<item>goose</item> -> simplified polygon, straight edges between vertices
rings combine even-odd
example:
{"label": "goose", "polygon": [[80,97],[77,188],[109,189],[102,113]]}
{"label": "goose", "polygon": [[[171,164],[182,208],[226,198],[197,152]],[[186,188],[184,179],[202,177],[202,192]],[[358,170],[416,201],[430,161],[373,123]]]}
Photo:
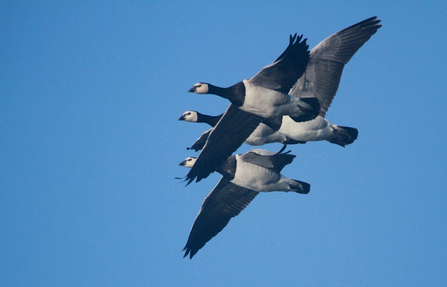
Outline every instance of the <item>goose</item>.
{"label": "goose", "polygon": [[216,170],[232,153],[238,149],[257,127],[262,120],[287,114],[295,121],[309,121],[318,115],[320,107],[318,100],[314,97],[301,98],[290,96],[288,92],[305,70],[309,59],[308,44],[295,34],[289,38],[289,45],[285,50],[272,64],[265,67],[252,78],[240,82],[228,88],[221,88],[205,83],[199,83],[193,86],[189,91],[198,94],[215,94],[228,99],[231,103],[215,127],[210,133],[194,167],[187,174],[187,185],[191,183],[194,179],[198,182]]}
{"label": "goose", "polygon": [[[296,156],[289,154],[290,151],[285,153],[279,152],[272,152],[261,149],[253,149],[243,154],[238,154],[230,157],[220,166],[215,170],[229,179],[234,183],[240,186],[260,192],[277,191],[291,191],[308,193],[310,185],[300,181],[288,178],[280,174],[284,166],[291,163]],[[192,168],[197,161],[196,157],[189,157],[180,163],[181,166]]]}
{"label": "goose", "polygon": [[200,82],[195,84],[188,92],[199,94],[213,94],[228,99],[232,104],[249,113],[257,115],[263,118],[269,118],[284,115],[289,115],[297,121],[302,121],[304,117],[308,119],[316,117],[315,111],[319,108],[318,100],[314,98],[303,98],[290,96],[289,91],[304,72],[306,68],[309,58],[308,46],[305,39],[301,42],[303,35],[297,37],[296,33],[294,36],[290,36],[289,45],[283,53],[271,64],[266,66],[250,79],[246,79],[226,88],[218,87],[208,83]]}
{"label": "goose", "polygon": [[[262,121],[244,142],[249,145],[256,146],[265,145],[263,144],[279,142],[286,145],[291,144],[300,143],[274,130],[270,125],[271,120],[269,119]],[[200,123],[206,123],[212,127],[214,127],[223,115],[213,116],[208,115],[195,111],[191,110],[183,113],[182,115],[178,120],[182,121]],[[187,148],[189,150],[193,150],[198,151],[202,149],[205,144],[208,137],[212,130],[213,129],[209,129],[202,134],[193,144],[192,146]]]}
{"label": "goose", "polygon": [[[185,251],[184,258],[189,254],[191,259],[206,243],[223,230],[230,220],[232,218],[236,216],[249,205],[252,200],[261,192],[284,191],[288,192],[290,191],[302,194],[308,194],[310,190],[310,185],[304,182],[287,178],[280,174],[285,165],[290,164],[296,156],[281,152],[276,153],[258,149],[254,149],[244,154],[230,157],[218,170],[223,176],[215,187],[205,199],[191,229],[187,242],[183,250]],[[192,157],[188,157],[178,165],[191,168],[196,163],[196,158]]]}
{"label": "goose", "polygon": [[[251,135],[246,139],[244,143],[255,146],[263,145],[269,143],[296,144],[303,144],[309,141],[318,141],[325,140],[331,143],[344,147],[354,142],[358,135],[358,130],[355,128],[340,126],[333,124],[323,117],[319,116],[313,120],[302,122],[295,122],[288,116],[282,116],[282,120],[278,121],[278,117],[261,122]],[[186,111],[178,120],[197,123],[207,123],[213,128],[222,115],[214,116],[207,115],[196,111]],[[202,149],[212,129],[209,129],[202,134],[193,144],[192,146],[187,148],[197,151]]]}
{"label": "goose", "polygon": [[[319,114],[315,119],[303,122],[297,122],[286,116],[271,118],[269,127],[280,127],[272,131],[272,135],[279,133],[289,139],[289,143],[304,143],[308,141],[318,141],[325,140],[343,147],[354,142],[358,136],[358,130],[355,128],[336,125],[332,123],[325,118],[327,112],[334,98],[338,88],[344,66],[353,56],[377,31],[381,27],[380,22],[376,17],[371,17],[340,31],[326,38],[310,51],[310,58],[305,72],[298,80],[289,92],[290,95],[298,97],[315,97],[319,100],[320,106]],[[199,148],[206,140],[205,134],[192,146]],[[273,124],[272,121],[279,121]]]}

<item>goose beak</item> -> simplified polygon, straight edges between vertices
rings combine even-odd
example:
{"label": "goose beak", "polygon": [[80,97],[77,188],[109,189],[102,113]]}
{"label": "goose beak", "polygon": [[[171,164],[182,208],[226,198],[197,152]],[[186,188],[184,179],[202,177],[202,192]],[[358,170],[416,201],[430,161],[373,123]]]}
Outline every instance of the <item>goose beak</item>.
{"label": "goose beak", "polygon": [[186,164],[186,160],[183,160],[180,164],[179,162],[179,166],[185,166]]}
{"label": "goose beak", "polygon": [[181,121],[181,120],[185,120],[185,118],[183,114],[178,120]]}
{"label": "goose beak", "polygon": [[188,92],[193,93],[197,90],[195,89],[197,88],[193,87],[192,88],[188,90]]}

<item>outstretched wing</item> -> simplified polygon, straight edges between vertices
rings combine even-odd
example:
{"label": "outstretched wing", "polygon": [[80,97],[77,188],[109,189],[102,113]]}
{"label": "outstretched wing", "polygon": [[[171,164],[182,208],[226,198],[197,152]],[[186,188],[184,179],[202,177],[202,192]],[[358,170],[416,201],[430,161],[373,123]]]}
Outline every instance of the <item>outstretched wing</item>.
{"label": "outstretched wing", "polygon": [[184,258],[189,254],[191,258],[210,240],[220,232],[227,225],[231,218],[236,216],[244,209],[245,209],[256,196],[258,192],[237,186],[223,177],[216,186],[205,199],[192,227],[188,240],[183,250],[185,251]]}
{"label": "outstretched wing", "polygon": [[253,164],[267,168],[272,169],[277,172],[280,172],[284,167],[286,165],[290,164],[296,156],[290,154],[289,155],[290,151],[283,153],[281,151],[277,153],[264,150],[260,149],[253,149],[241,155],[241,158],[244,162],[248,162]]}
{"label": "outstretched wing", "polygon": [[381,26],[377,17],[371,17],[336,33],[330,36],[321,42],[310,51],[310,59],[305,72],[299,79],[289,92],[290,95],[301,97],[317,97],[320,103],[320,111],[319,115],[324,117],[337,91],[344,66],[360,48],[373,35],[374,35]]}
{"label": "outstretched wing", "polygon": [[288,46],[284,52],[271,64],[265,67],[253,77],[248,80],[251,84],[263,87],[287,94],[296,82],[299,77],[304,73],[309,60],[309,55],[308,46],[305,39],[301,42],[303,35],[299,36],[298,38],[296,34],[294,36],[290,36],[290,41]]}

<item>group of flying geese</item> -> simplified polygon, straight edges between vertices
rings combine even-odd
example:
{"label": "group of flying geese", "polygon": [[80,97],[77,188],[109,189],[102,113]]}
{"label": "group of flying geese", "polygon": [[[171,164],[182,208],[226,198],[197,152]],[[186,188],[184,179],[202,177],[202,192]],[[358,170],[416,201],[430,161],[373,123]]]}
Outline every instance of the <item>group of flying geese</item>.
{"label": "group of flying geese", "polygon": [[[197,83],[188,91],[197,94],[212,94],[228,99],[231,103],[223,115],[211,116],[194,111],[187,111],[178,119],[183,121],[209,124],[211,128],[203,133],[189,149],[196,151],[202,150],[198,157],[187,157],[180,165],[191,169],[186,177],[187,184],[204,179],[215,171],[221,174],[222,178],[204,201],[191,229],[184,251],[184,258],[188,255],[192,258],[201,248],[227,225],[231,218],[236,216],[261,192],[281,191],[307,194],[310,190],[310,184],[302,181],[289,178],[281,174],[282,169],[293,161],[296,156],[284,151],[287,145],[325,140],[343,147],[354,142],[359,134],[356,128],[335,125],[325,118],[327,112],[337,91],[344,66],[358,50],[381,27],[380,22],[375,16],[335,33],[310,50],[303,36],[290,35],[289,44],[283,53],[271,64],[266,66],[252,78],[241,81],[230,87],[222,88],[206,83]],[[232,155],[244,142],[249,145],[258,146],[270,143],[283,143],[283,147],[278,153],[259,149],[253,149],[243,154]]]}

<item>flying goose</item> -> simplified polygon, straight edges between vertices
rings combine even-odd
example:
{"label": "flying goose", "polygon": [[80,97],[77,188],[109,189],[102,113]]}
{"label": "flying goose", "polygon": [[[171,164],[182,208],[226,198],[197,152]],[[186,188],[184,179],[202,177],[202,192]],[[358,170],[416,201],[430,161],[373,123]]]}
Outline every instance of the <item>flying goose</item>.
{"label": "flying goose", "polygon": [[[205,199],[192,227],[188,240],[183,250],[185,251],[184,258],[189,254],[191,258],[210,240],[220,232],[227,225],[231,218],[237,216],[256,197],[259,192],[282,191],[291,191],[303,194],[309,193],[311,186],[307,183],[287,178],[280,174],[284,166],[292,162],[295,156],[287,153],[276,153],[258,149],[254,149],[244,154],[230,157],[218,170],[223,176],[217,185]],[[180,163],[180,165],[191,168],[196,161],[194,157],[189,157]]]}
{"label": "flying goose", "polygon": [[[295,144],[300,143],[305,143],[308,141],[318,141],[325,140],[343,147],[354,142],[357,137],[358,133],[357,129],[348,127],[340,126],[333,124],[323,117],[319,116],[313,120],[302,122],[295,122],[288,116],[282,116],[281,121],[277,117],[261,122],[249,137],[245,141],[246,144],[257,146],[269,143]],[[222,115],[215,116],[211,116],[194,111],[187,111],[178,119],[183,121],[199,123],[206,123],[213,127]],[[193,144],[192,146],[187,148],[197,151],[202,149],[212,129],[209,129],[202,134]]]}
{"label": "flying goose", "polygon": [[[337,91],[344,66],[360,48],[367,41],[374,35],[381,26],[377,17],[372,17],[367,19],[342,30],[330,36],[321,42],[310,51],[310,58],[305,72],[298,80],[294,86],[289,92],[290,95],[300,97],[317,97],[321,105],[319,114],[315,119],[304,122],[299,122],[293,121],[289,116],[277,117],[269,119],[269,127],[280,127],[268,133],[268,128],[264,129],[266,137],[266,143],[278,133],[288,138],[290,143],[296,142],[301,143],[312,141],[326,140],[330,142],[344,147],[357,139],[358,131],[356,128],[335,125],[325,118],[326,113]],[[206,140],[205,134],[192,146],[197,150],[202,146]],[[262,122],[258,127],[258,129],[262,128]],[[275,124],[272,124],[273,121],[279,121]]]}
{"label": "flying goose", "polygon": [[[274,143],[276,142],[286,144],[294,144],[299,142],[288,137],[274,130],[275,127],[268,126],[272,122],[270,119],[262,121],[244,142],[249,145],[256,146],[263,145],[269,143]],[[217,116],[212,116],[208,115],[195,111],[185,111],[179,119],[179,120],[183,121],[199,123],[206,123],[213,127],[215,126],[222,116],[222,114]],[[212,130],[213,129],[209,129],[202,134],[193,144],[192,146],[187,148],[189,150],[191,149],[197,151],[201,150],[205,144],[208,137]]]}
{"label": "flying goose", "polygon": [[303,99],[289,95],[290,90],[305,70],[309,59],[308,46],[305,39],[301,42],[303,35],[298,37],[296,33],[294,36],[290,36],[289,45],[286,49],[275,62],[265,67],[253,77],[239,82],[232,86],[225,88],[218,87],[208,83],[197,83],[188,91],[197,94],[213,94],[227,99],[234,105],[245,111],[259,116],[263,118],[269,118],[284,115],[289,115],[297,121],[303,121],[303,117],[308,120],[316,116],[315,112],[319,109],[318,99],[312,98]]}
{"label": "flying goose", "polygon": [[319,112],[320,106],[316,97],[302,98],[290,96],[288,92],[305,70],[309,58],[307,40],[301,41],[302,37],[295,35],[289,37],[289,45],[285,50],[272,64],[265,67],[251,79],[242,81],[228,88],[220,88],[209,84],[201,83],[195,85],[188,91],[200,94],[211,93],[219,95],[230,100],[231,104],[210,134],[198,158],[197,162],[186,176],[189,185],[195,178],[197,182],[206,177],[225,161],[252,133],[261,121],[275,116],[288,114],[296,121],[306,121],[315,118]]}

